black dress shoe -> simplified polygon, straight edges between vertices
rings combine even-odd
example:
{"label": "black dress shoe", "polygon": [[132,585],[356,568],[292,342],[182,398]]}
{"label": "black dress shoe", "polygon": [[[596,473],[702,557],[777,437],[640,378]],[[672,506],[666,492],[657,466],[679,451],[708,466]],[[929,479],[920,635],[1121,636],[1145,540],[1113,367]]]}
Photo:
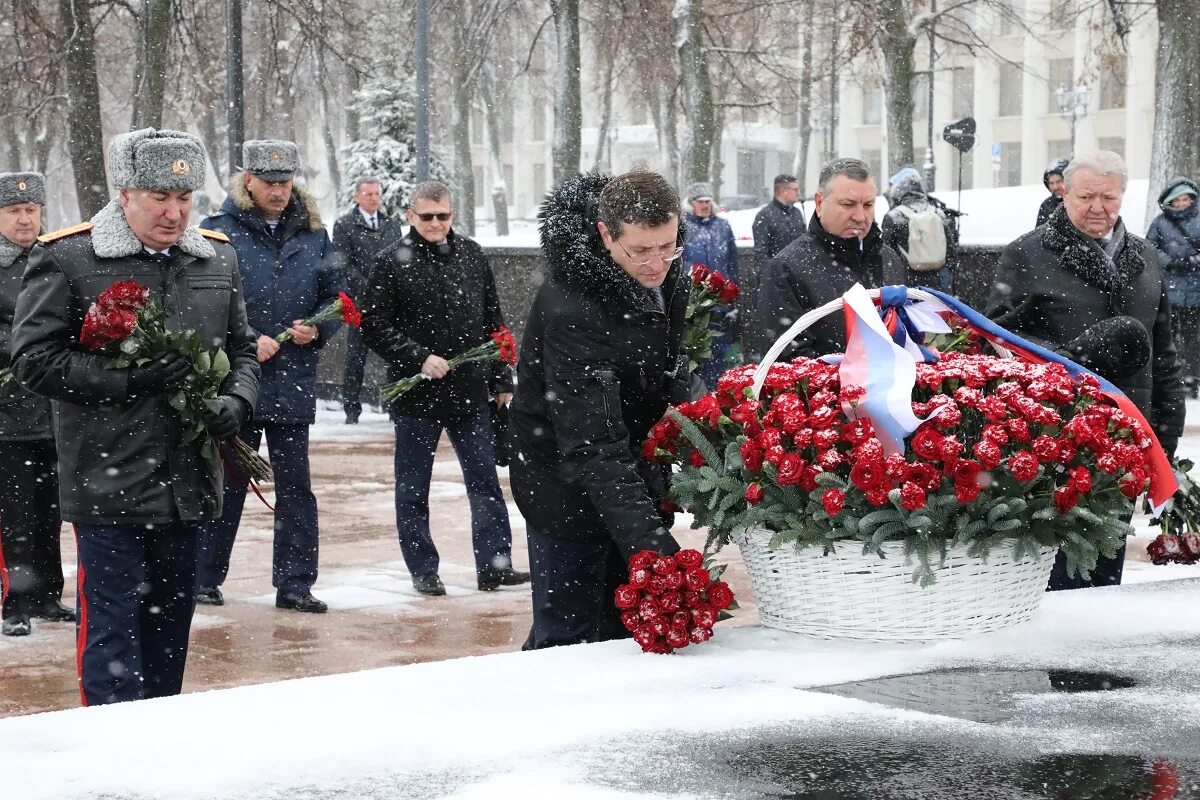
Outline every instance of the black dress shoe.
{"label": "black dress shoe", "polygon": [[358,424],[360,415],[360,411],[348,410],[346,413],[346,418],[345,420],[346,424]]}
{"label": "black dress shoe", "polygon": [[63,604],[57,600],[49,600],[41,605],[36,607],[30,612],[29,616],[33,618],[37,618],[53,622],[76,622],[76,614],[75,610]]}
{"label": "black dress shoe", "polygon": [[446,590],[444,585],[437,573],[429,573],[429,574],[418,576],[413,576],[412,581],[414,587],[419,593],[432,596],[441,596],[446,594]]}
{"label": "black dress shoe", "polygon": [[478,575],[478,588],[482,591],[491,591],[503,586],[513,586],[528,583],[531,578],[530,573],[519,571],[508,567],[500,569],[490,570]]}
{"label": "black dress shoe", "polygon": [[224,600],[223,595],[218,587],[200,587],[195,591],[194,598],[196,603],[200,604],[216,606],[224,606]]}
{"label": "black dress shoe", "polygon": [[0,633],[6,636],[28,636],[31,632],[31,624],[29,615],[23,614],[18,614],[4,619],[0,627]]}
{"label": "black dress shoe", "polygon": [[297,593],[278,593],[276,601],[276,607],[282,609],[289,609],[307,613],[325,613],[328,608],[326,603],[317,599],[310,593],[301,594]]}

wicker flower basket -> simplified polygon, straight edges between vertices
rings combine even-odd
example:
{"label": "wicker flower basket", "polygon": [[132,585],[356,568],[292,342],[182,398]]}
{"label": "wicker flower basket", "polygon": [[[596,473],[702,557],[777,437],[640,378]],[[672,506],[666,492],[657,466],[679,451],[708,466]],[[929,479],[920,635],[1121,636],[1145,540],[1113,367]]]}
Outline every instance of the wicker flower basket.
{"label": "wicker flower basket", "polygon": [[913,564],[905,557],[903,542],[884,543],[885,559],[871,553],[863,556],[860,542],[839,542],[834,554],[824,555],[819,549],[769,548],[772,532],[753,528],[734,537],[742,553],[763,626],[824,638],[887,642],[903,642],[958,638],[999,630],[1029,620],[1040,606],[1056,550],[1043,547],[1036,557],[1014,560],[1011,547],[995,547],[987,561],[967,555],[965,546],[951,548],[943,565],[933,564],[937,582],[924,588],[912,581]]}
{"label": "wicker flower basket", "polygon": [[[1055,555],[1054,548],[1043,548],[1037,557],[1014,560],[1011,546],[995,546],[987,562],[968,555],[966,546],[950,548],[943,565],[932,565],[937,582],[925,588],[912,581],[913,564],[905,555],[902,541],[883,544],[884,559],[873,553],[863,555],[860,542],[838,542],[835,554],[825,555],[818,549],[770,548],[771,531],[751,528],[735,538],[745,562],[763,625],[822,638],[890,642],[923,641],[963,637],[998,630],[1030,619],[1041,602]],[[756,371],[754,391],[756,397],[771,366],[791,341],[816,321],[843,308],[841,298],[806,313],[773,344]],[[911,299],[930,300],[934,297],[919,289],[907,290]],[[1007,350],[995,348],[1001,358],[1013,357]],[[877,289],[867,291],[873,299],[882,293]]]}

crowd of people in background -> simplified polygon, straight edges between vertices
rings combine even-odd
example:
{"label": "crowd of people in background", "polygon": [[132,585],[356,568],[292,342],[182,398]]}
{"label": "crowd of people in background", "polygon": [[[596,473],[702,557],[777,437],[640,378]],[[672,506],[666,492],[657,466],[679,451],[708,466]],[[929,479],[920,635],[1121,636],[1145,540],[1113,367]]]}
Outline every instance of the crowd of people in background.
{"label": "crowd of people in background", "polygon": [[[78,624],[80,688],[85,705],[177,694],[181,689],[194,604],[219,605],[246,496],[247,476],[204,459],[200,439],[181,440],[171,411],[192,367],[176,354],[117,368],[110,354],[84,346],[80,332],[98,297],[117,279],[136,280],[162,307],[170,326],[195,328],[231,365],[202,421],[207,434],[224,442],[236,435],[254,449],[265,439],[275,480],[273,583],[279,610],[326,613],[312,589],[318,574],[320,527],[309,467],[309,427],[315,422],[317,360],[341,324],[304,321],[348,291],[362,309],[362,331],[349,330],[342,396],[346,424],[361,417],[365,355],[371,350],[386,361],[389,379],[425,378],[387,406],[395,431],[395,514],[399,545],[416,593],[445,595],[430,523],[429,489],[437,442],[447,433],[462,468],[469,501],[478,590],[531,583],[532,624],[525,650],[625,637],[611,599],[632,554],[643,549],[676,552],[664,467],[640,458],[642,441],[668,407],[699,396],[683,343],[690,270],[699,263],[737,283],[745,277],[733,231],[718,211],[712,185],[696,183],[681,197],[663,176],[641,169],[619,176],[581,175],[552,190],[542,207],[541,245],[547,268],[526,321],[517,374],[500,360],[452,368],[447,359],[505,325],[495,279],[483,248],[455,229],[451,192],[435,181],[413,187],[403,224],[381,212],[381,180],[364,175],[355,182],[352,208],[335,222],[331,240],[313,201],[295,181],[300,153],[292,141],[250,140],[221,208],[193,229],[186,223],[207,165],[203,143],[185,132],[145,129],[113,138],[107,164],[118,196],[93,220],[39,237],[46,179],[37,173],[0,174],[0,363],[14,378],[0,386],[0,498],[3,635],[28,636],[36,619]],[[1093,370],[1120,387],[1146,415],[1169,454],[1182,434],[1185,392],[1200,389],[1200,187],[1184,177],[1167,184],[1145,240],[1126,229],[1119,212],[1129,176],[1120,155],[1101,151],[1050,164],[1036,228],[1004,249],[987,301],[987,314],[1004,326]],[[753,356],[740,346],[751,328],[769,341],[852,286],[933,285],[952,293],[961,250],[956,213],[930,193],[914,167],[900,169],[883,188],[888,211],[878,213],[879,181],[864,161],[840,157],[823,166],[806,220],[794,175],[776,176],[771,200],[753,220],[755,280],[739,305],[718,309],[713,356],[696,371],[709,391],[727,368]],[[527,525],[531,572],[513,568],[510,520],[495,465],[512,447],[511,490]],[[797,337],[782,357],[815,357],[845,349],[842,321],[828,316]],[[59,534],[63,520],[76,526],[79,564],[77,611],[64,606]],[[1124,551],[1084,583],[1055,568],[1051,589],[1120,583]],[[511,437],[497,442],[495,418],[511,412]]]}

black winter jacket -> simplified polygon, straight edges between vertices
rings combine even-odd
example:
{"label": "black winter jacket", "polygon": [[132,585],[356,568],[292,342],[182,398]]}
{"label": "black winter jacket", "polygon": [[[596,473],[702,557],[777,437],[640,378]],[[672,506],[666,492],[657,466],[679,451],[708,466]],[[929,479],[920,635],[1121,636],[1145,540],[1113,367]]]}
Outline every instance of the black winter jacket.
{"label": "black winter jacket", "polygon": [[[15,380],[10,380],[0,388],[0,441],[26,441],[52,439],[50,402],[27,390]],[[10,348],[11,334],[15,308],[29,252],[0,235],[0,367],[6,368],[11,366]]]}
{"label": "black winter jacket", "polygon": [[334,224],[332,240],[338,263],[346,278],[350,295],[357,300],[361,299],[370,272],[377,257],[385,245],[401,237],[402,233],[399,221],[387,217],[381,209],[377,214],[378,229],[370,229],[359,209],[356,205],[352,210],[341,217]]}
{"label": "black winter jacket", "polygon": [[[1076,229],[1061,206],[1046,224],[1012,242],[1002,253],[987,307],[987,316],[1001,325],[1053,350],[1061,349],[1095,323],[1124,314],[1139,319],[1151,336],[1152,356],[1143,369],[1117,384],[1149,420],[1167,452],[1172,453],[1184,426],[1184,389],[1170,329],[1170,309],[1157,251],[1146,241],[1127,232],[1112,261],[1092,239]],[[1115,235],[1119,237],[1124,225],[1119,222]]]}
{"label": "black winter jacket", "polygon": [[[815,213],[810,218],[808,230],[767,264],[760,281],[757,309],[760,326],[772,343],[805,313],[841,296],[857,282],[868,288],[905,284],[906,267],[899,255],[882,241],[880,230],[874,223],[861,245],[857,238],[844,239],[827,234]],[[834,314],[815,323],[799,335],[779,358],[784,361],[800,356],[814,358],[830,353],[843,352],[846,340],[842,315]]]}
{"label": "black winter jacket", "polygon": [[762,208],[755,217],[752,228],[753,238],[753,248],[760,273],[769,260],[775,256],[802,234],[805,229],[804,215],[801,209],[780,203],[777,199],[773,199]]}
{"label": "black winter jacket", "polygon": [[232,247],[190,228],[171,251],[171,258],[163,267],[147,256],[125,220],[121,206],[114,200],[88,224],[44,237],[31,253],[16,311],[12,345],[15,375],[24,386],[53,400],[62,516],[68,522],[104,525],[137,525],[217,519],[222,511],[223,470],[210,470],[201,454],[201,442],[182,444],[178,419],[164,394],[131,398],[128,391],[129,369],[111,369],[112,356],[83,348],[79,341],[84,315],[100,293],[117,280],[134,280],[150,289],[166,309],[168,329],[195,329],[202,341],[227,352],[232,369],[220,393],[238,397],[251,409],[256,404],[259,376],[256,336],[247,323],[236,257]]}
{"label": "black winter jacket", "polygon": [[[367,346],[387,361],[389,382],[416,375],[430,354],[447,359],[488,340],[490,334],[505,324],[490,264],[478,243],[451,230],[444,245],[434,245],[411,229],[404,237],[385,246],[378,257],[363,297],[361,331]],[[392,403],[391,413],[404,416],[445,420],[461,418],[487,405],[490,395],[512,391],[511,368],[499,361],[469,363],[453,370],[443,379],[424,381]]]}
{"label": "black winter jacket", "polygon": [[1035,227],[1039,227],[1047,222],[1054,211],[1058,209],[1063,203],[1062,198],[1052,194],[1041,203],[1037,216]]}
{"label": "black winter jacket", "polygon": [[541,246],[550,271],[535,298],[525,330],[510,423],[514,453],[509,474],[515,499],[528,524],[554,538],[588,541],[614,540],[626,558],[642,548],[674,553],[679,547],[665,528],[671,518],[658,510],[666,487],[664,469],[641,458],[641,444],[670,403],[688,400],[689,376],[683,342],[688,281],[678,260],[671,266],[663,286],[665,311],[651,290],[645,289],[611,259],[595,228],[595,199],[610,178],[590,173],[568,181],[553,191],[542,207]]}

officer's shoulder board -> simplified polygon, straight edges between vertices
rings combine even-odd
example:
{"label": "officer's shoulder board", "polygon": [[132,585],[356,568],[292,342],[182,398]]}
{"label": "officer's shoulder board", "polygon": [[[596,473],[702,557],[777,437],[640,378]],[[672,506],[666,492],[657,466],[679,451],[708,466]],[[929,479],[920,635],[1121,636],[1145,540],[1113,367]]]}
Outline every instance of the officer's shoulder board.
{"label": "officer's shoulder board", "polygon": [[229,243],[230,241],[229,237],[222,232],[201,228],[197,228],[198,232],[203,236],[220,242]]}
{"label": "officer's shoulder board", "polygon": [[90,231],[93,227],[92,222],[83,222],[49,233],[44,234],[38,237],[38,241],[42,243],[50,243],[69,236]]}

